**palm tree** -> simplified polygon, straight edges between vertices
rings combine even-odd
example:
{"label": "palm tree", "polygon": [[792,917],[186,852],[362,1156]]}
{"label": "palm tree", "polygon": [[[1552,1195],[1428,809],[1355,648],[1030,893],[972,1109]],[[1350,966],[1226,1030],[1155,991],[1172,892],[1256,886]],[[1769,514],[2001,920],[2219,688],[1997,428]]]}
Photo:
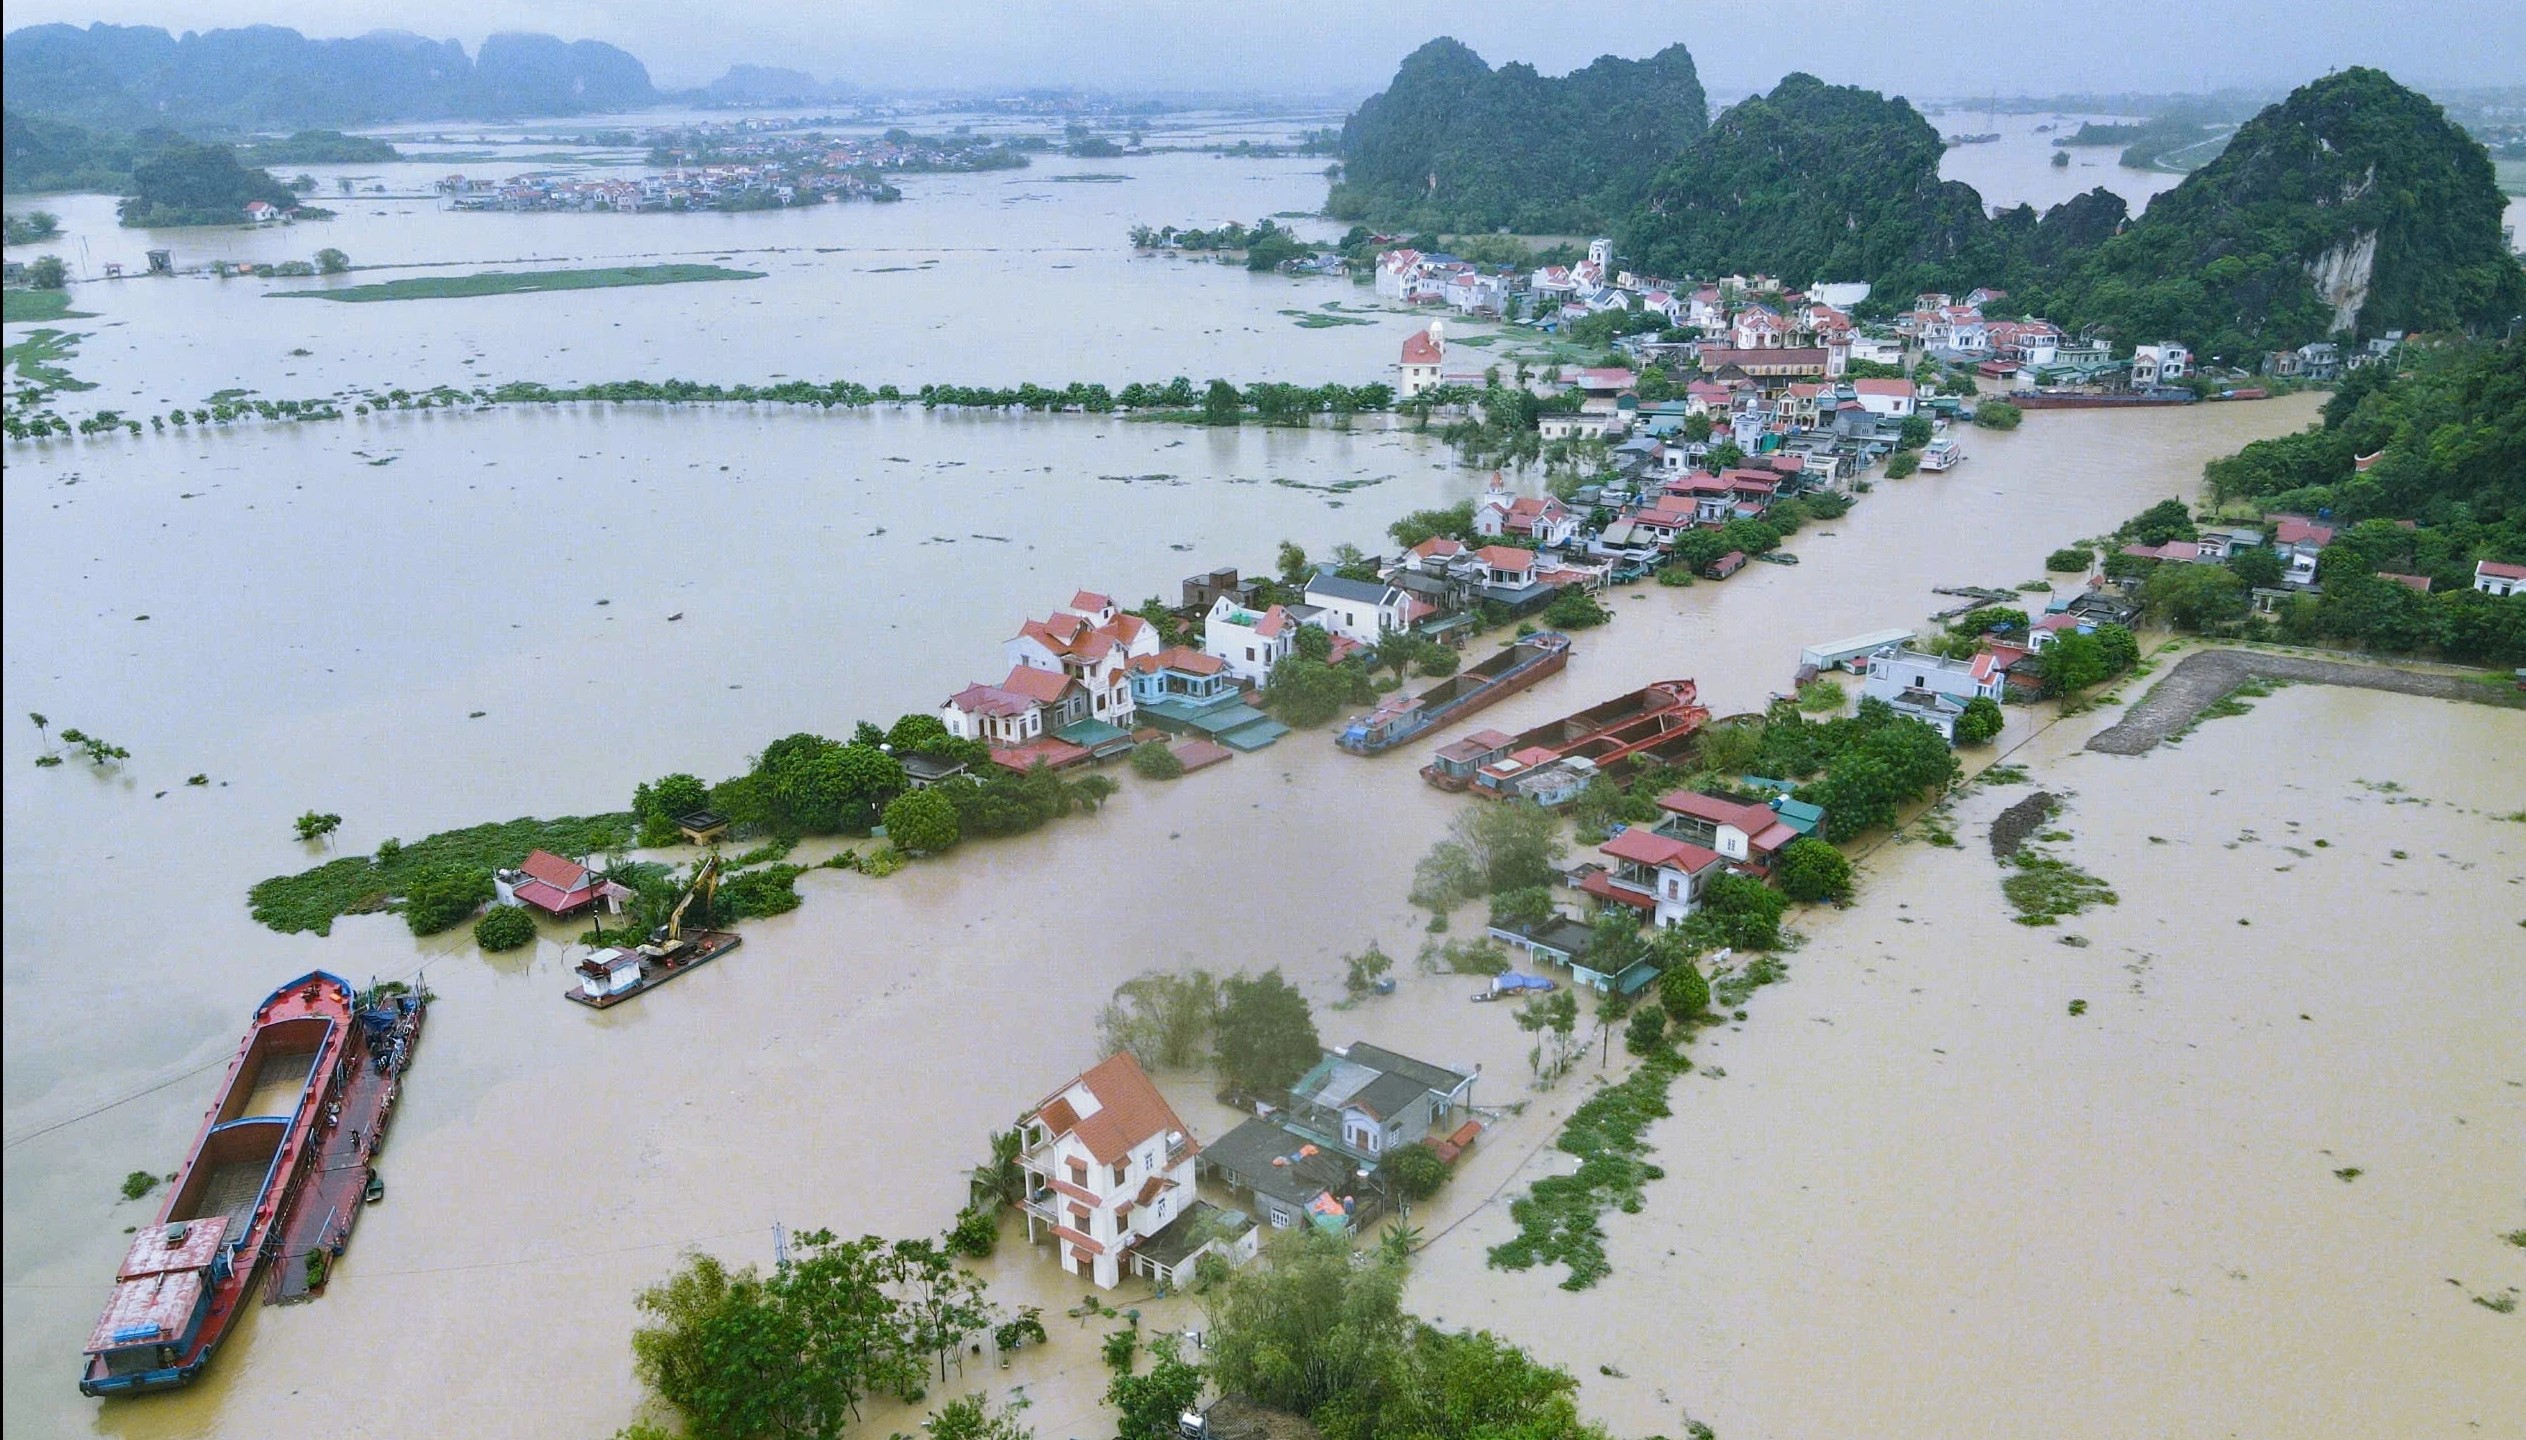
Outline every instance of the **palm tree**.
{"label": "palm tree", "polygon": [[1418,1227],[1403,1222],[1388,1227],[1379,1238],[1378,1253],[1381,1261],[1397,1265],[1406,1264],[1412,1253],[1423,1244],[1423,1231]]}
{"label": "palm tree", "polygon": [[1018,1162],[1023,1149],[1023,1133],[1014,1127],[1005,1131],[990,1132],[988,1136],[990,1158],[986,1163],[975,1167],[969,1172],[969,1202],[979,1206],[1018,1205],[1025,1198],[1025,1173]]}

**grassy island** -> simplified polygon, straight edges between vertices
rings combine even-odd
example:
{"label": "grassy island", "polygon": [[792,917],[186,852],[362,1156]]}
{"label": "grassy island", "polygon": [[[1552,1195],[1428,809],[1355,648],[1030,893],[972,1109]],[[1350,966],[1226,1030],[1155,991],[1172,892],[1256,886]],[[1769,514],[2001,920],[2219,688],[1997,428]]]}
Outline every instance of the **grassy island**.
{"label": "grassy island", "polygon": [[424,299],[470,298],[482,296],[710,281],[731,281],[763,278],[764,272],[732,269],[709,264],[664,264],[658,265],[519,272],[489,271],[464,275],[416,277],[337,288],[303,288],[274,292],[274,298],[306,298],[352,303]]}

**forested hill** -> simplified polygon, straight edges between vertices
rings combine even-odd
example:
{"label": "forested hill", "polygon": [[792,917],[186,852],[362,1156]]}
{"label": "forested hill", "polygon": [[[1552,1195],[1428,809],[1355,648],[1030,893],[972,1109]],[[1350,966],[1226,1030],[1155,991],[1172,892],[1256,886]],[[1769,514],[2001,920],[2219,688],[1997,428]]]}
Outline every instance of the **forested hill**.
{"label": "forested hill", "polygon": [[1328,201],[1328,213],[1343,219],[1460,232],[1508,228],[1527,233],[1563,233],[1606,226],[1626,211],[1660,165],[1703,132],[1708,107],[1691,55],[1679,44],[1638,62],[1607,56],[1562,78],[1548,78],[1523,63],[1493,69],[1461,42],[1441,37],[1405,58],[1387,90],[1364,103],[1343,128],[1342,174]]}
{"label": "forested hill", "polygon": [[1802,284],[1815,279],[1868,279],[1889,291],[1947,287],[1962,276],[1999,276],[2004,259],[1981,198],[1970,186],[1938,179],[1942,138],[1906,101],[1793,73],[1771,92],[1731,107],[1697,140],[1669,159],[1629,212],[1620,251],[1633,266],[1657,275],[1768,273]]}
{"label": "forested hill", "polygon": [[395,120],[560,115],[624,109],[653,102],[657,96],[641,61],[612,45],[529,34],[493,35],[471,59],[459,44],[385,30],[350,39],[312,39],[287,28],[263,26],[172,35],[156,27],[48,25],[21,28],[0,39],[0,79],[13,112],[116,131],[153,125],[188,130],[276,129],[371,124]]}
{"label": "forested hill", "polygon": [[2140,221],[2070,265],[2051,297],[2059,319],[2106,326],[2125,342],[2162,334],[2182,338],[2206,355],[2243,356],[2345,332],[2368,337],[2389,329],[2434,330],[2497,325],[2526,309],[2526,280],[2500,240],[2503,200],[2487,153],[2433,102],[2375,69],[2353,68],[2312,81],[2246,123],[2220,157],[2150,204]]}

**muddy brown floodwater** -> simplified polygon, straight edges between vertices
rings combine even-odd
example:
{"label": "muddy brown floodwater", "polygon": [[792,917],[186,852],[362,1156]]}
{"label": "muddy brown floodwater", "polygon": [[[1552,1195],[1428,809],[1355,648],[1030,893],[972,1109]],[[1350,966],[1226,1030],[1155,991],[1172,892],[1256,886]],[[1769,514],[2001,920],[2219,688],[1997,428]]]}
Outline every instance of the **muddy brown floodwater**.
{"label": "muddy brown floodwater", "polygon": [[[1510,1017],[1464,1004],[1468,981],[1405,972],[1399,995],[1333,1012],[1343,951],[1417,949],[1409,867],[1461,804],[1416,781],[1417,752],[1363,763],[1309,734],[1170,786],[1130,783],[1101,814],[878,880],[815,871],[800,911],[753,925],[738,955],[649,1001],[597,1016],[563,1003],[564,947],[484,958],[461,933],[415,943],[390,916],[344,920],[330,939],[271,935],[242,911],[250,882],[309,862],[285,822],[309,804],[345,814],[344,851],[494,816],[619,807],[634,779],[674,767],[724,774],[772,735],[916,707],[988,668],[1004,633],[1081,582],[1137,597],[1213,561],[1262,561],[1276,538],[1372,544],[1393,515],[1479,486],[1400,435],[1198,435],[1147,425],[621,414],[495,415],[12,453],[5,485],[8,703],[106,733],[135,752],[121,778],[32,769],[32,731],[6,731],[6,1427],[11,1435],[604,1435],[635,1416],[631,1299],[690,1247],[763,1262],[774,1224],[922,1234],[948,1221],[985,1133],[1094,1057],[1093,1014],[1115,983],[1152,967],[1283,968],[1316,998],[1325,1034],[1483,1066],[1483,1104],[1527,1102],[1420,1220],[1435,1234],[1412,1295],[1423,1313],[1497,1327],[1582,1374],[1588,1408],[1629,1431],[1679,1428],[1661,1390],[1738,1438],[1879,1428],[1964,1434],[2182,1429],[2198,1404],[2267,1435],[2273,1374],[2360,1413],[2500,1415],[2483,1348],[2517,1332],[2438,1279],[2492,1287],[2517,1198],[2516,975],[2490,956],[2516,918],[2520,835],[2459,809],[2513,808],[2518,717],[2393,697],[2294,690],[2144,761],[2088,755],[2020,713],[2006,736],[2069,791],[2073,854],[2124,892],[2079,951],[2005,924],[1987,855],[1890,848],[1873,860],[1866,908],[1816,920],[1792,977],[1701,1052],[1729,1078],[1683,1080],[1646,1212],[1609,1223],[1615,1276],[1586,1297],[1481,1267],[1528,1166],[1593,1071],[1534,1096]],[[319,1303],[255,1313],[193,1390],[103,1406],[75,1395],[75,1354],[139,1205],[113,1200],[123,1172],[173,1165],[248,1006],[286,974],[407,975],[422,966],[443,998],[382,1163],[391,1188]],[[1666,675],[1691,675],[1722,713],[1760,705],[1809,640],[1921,617],[1937,584],[2031,580],[2051,547],[2194,485],[2202,460],[2311,418],[2298,400],[2181,411],[2039,415],[1952,474],[1892,484],[1729,584],[1631,591],[1563,675],[1481,717],[1514,728]],[[1017,1243],[989,1266],[999,1299],[1046,1306],[1054,1343],[963,1383],[1024,1388],[1047,1438],[1101,1431],[1096,1331],[1060,1318],[1079,1287]],[[2336,1361],[2378,1325],[2431,1366],[2397,1373]],[[2335,837],[2300,873],[2261,874],[2290,818]],[[1193,1077],[1165,1077],[1198,1129],[1225,1125]],[[1340,496],[1252,480],[1393,478]],[[2347,788],[2352,774],[2400,781],[2430,809]],[[684,516],[697,540],[654,554],[635,542]],[[861,1433],[911,1429],[916,1415],[878,1410]],[[743,526],[698,528],[726,500]]]}

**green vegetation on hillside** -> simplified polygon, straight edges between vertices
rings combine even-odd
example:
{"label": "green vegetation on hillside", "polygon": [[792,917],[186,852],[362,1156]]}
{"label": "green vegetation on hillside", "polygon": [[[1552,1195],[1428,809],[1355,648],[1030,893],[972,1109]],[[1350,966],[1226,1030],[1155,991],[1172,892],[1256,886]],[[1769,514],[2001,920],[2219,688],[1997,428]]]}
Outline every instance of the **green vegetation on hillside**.
{"label": "green vegetation on hillside", "polygon": [[423,276],[332,289],[306,288],[273,291],[272,298],[306,298],[351,303],[420,299],[467,298],[494,295],[708,281],[750,280],[763,277],[764,272],[732,269],[707,264],[663,264],[659,265],[520,272],[492,271],[452,276]]}
{"label": "green vegetation on hillside", "polygon": [[[1891,297],[1925,289],[1958,290],[2011,280],[2014,242],[2033,239],[2046,223],[2024,206],[1995,225],[1972,187],[1938,178],[1944,144],[1935,129],[1904,100],[1791,73],[1770,93],[1733,106],[1659,172],[1631,212],[1622,236],[1624,258],[1633,266],[1657,275],[1768,273],[1793,279],[1866,279]],[[2089,212],[2061,207],[2070,224],[2085,228]]]}
{"label": "green vegetation on hillside", "polygon": [[1607,56],[1562,78],[1546,78],[1524,63],[1493,69],[1463,43],[1441,37],[1405,58],[1387,90],[1362,104],[1341,133],[1342,171],[1325,209],[1334,218],[1447,230],[1558,233],[1604,226],[1623,212],[1664,159],[1702,133],[1707,103],[1689,53],[1680,43],[1638,62]]}
{"label": "green vegetation on hillside", "polygon": [[[2407,350],[2408,372],[2398,375],[2379,365],[2353,373],[2328,402],[2319,429],[2257,442],[2205,468],[2207,488],[2221,502],[2248,502],[2266,514],[2326,515],[2337,533],[2318,561],[2319,595],[2295,596],[2278,613],[2282,632],[2294,639],[2342,641],[2391,652],[2435,651],[2452,659],[2500,665],[2526,664],[2526,598],[2490,596],[2471,589],[2477,560],[2526,563],[2526,339],[2502,343]],[[2247,591],[2278,572],[2267,551],[2246,549],[2224,566],[2160,565],[2149,574],[2142,597],[2164,616],[2193,628],[2228,634],[2244,624]],[[2384,576],[2420,576],[2431,584],[2427,594]]]}
{"label": "green vegetation on hillside", "polygon": [[[2264,350],[2307,343],[2341,330],[2365,337],[2388,329],[2437,330],[2503,323],[2526,308],[2526,277],[2499,241],[2503,203],[2487,154],[2434,103],[2375,69],[2352,68],[2305,85],[2243,126],[2219,158],[2152,202],[2142,219],[2066,269],[2047,297],[2056,321],[2102,328],[2124,344],[2179,337],[2206,357],[2248,363]],[[2373,241],[2373,264],[2360,288],[2359,262]]]}

